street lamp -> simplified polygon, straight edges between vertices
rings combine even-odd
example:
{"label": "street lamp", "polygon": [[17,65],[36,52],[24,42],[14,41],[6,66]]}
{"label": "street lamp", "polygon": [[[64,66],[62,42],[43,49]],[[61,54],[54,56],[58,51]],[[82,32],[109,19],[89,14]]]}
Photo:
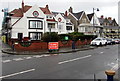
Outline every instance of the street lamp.
{"label": "street lamp", "polygon": [[[99,11],[99,9],[97,8],[93,8],[93,27],[94,29],[94,17],[95,11],[94,10]],[[95,35],[96,30],[96,28],[94,33]]]}
{"label": "street lamp", "polygon": [[93,28],[94,26],[94,14],[95,14],[94,10],[99,11],[99,9],[97,8],[93,8]]}

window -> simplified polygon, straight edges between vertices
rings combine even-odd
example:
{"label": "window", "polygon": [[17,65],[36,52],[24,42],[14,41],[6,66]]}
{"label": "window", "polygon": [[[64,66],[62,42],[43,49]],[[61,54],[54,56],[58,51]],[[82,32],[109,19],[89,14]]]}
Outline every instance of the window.
{"label": "window", "polygon": [[40,32],[29,32],[29,36],[31,40],[41,40],[42,33]]}
{"label": "window", "polygon": [[48,28],[51,27],[51,28],[55,28],[55,23],[48,23]]}
{"label": "window", "polygon": [[40,29],[38,28],[42,29],[43,28],[43,24],[42,21],[36,20],[30,20],[29,23],[29,28],[32,29]]}
{"label": "window", "polygon": [[72,26],[66,26],[66,30],[72,30]]}
{"label": "window", "polygon": [[60,29],[62,29],[62,25],[58,25],[58,29],[62,30]]}

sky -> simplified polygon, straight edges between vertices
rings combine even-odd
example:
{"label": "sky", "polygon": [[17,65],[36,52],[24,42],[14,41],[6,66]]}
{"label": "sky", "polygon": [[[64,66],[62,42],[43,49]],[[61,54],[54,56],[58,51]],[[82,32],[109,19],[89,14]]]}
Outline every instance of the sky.
{"label": "sky", "polygon": [[[99,17],[102,15],[104,15],[104,17],[110,17],[115,18],[118,23],[118,3],[120,0],[23,0],[25,4],[25,5],[29,5],[33,6],[34,5],[38,5],[40,7],[46,7],[44,6],[48,4],[49,6],[49,8],[51,11],[64,12],[69,9],[70,5],[73,9],[73,12],[77,12],[84,11],[86,12],[86,14],[92,13],[93,12],[93,8],[99,8],[99,11],[97,11],[95,10],[96,15]],[[5,8],[9,8],[9,11],[11,11],[16,8],[20,8],[21,6],[21,4],[22,0],[0,0],[0,28],[1,30],[1,25],[3,17],[3,12],[1,10]]]}

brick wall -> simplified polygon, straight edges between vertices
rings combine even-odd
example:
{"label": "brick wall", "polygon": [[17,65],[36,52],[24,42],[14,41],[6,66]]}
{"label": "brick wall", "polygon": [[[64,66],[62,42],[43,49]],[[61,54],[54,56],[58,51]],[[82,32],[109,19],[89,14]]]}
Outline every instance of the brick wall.
{"label": "brick wall", "polygon": [[[13,43],[18,42],[17,44],[14,44],[15,50],[19,51],[23,50],[21,51],[34,51],[38,50],[36,51],[40,50],[39,51],[43,50],[47,50],[48,48],[48,43],[46,42],[35,41],[31,41],[31,45],[27,47],[24,47],[16,40],[12,40],[10,41],[8,42],[10,46],[12,46],[12,42],[11,41],[13,41],[15,42]],[[63,41],[65,42],[61,41],[58,41],[60,49],[62,47],[71,47],[72,45],[72,41],[71,40],[69,41]],[[83,41],[78,40],[75,44],[76,46],[83,45],[90,44],[91,40],[87,40]]]}

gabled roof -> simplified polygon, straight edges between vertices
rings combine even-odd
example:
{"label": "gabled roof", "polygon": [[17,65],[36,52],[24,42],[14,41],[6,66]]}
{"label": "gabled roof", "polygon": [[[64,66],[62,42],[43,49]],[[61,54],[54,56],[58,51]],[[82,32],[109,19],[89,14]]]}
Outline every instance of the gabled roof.
{"label": "gabled roof", "polygon": [[92,14],[87,14],[88,17],[91,22],[93,15],[94,17],[94,13],[90,13]]}
{"label": "gabled roof", "polygon": [[76,13],[71,13],[78,19],[80,19],[84,11],[83,11]]}
{"label": "gabled roof", "polygon": [[[9,13],[14,15],[11,16],[16,17],[22,17],[23,15],[23,13],[22,8],[18,8],[20,9],[15,9]],[[52,14],[50,11],[47,7],[43,8],[39,7],[42,11],[44,14]],[[24,5],[24,13],[28,11],[32,6],[30,6],[26,5],[25,7]]]}
{"label": "gabled roof", "polygon": [[41,11],[42,10],[44,14],[52,14],[49,9],[45,7],[46,8],[41,8],[40,6]]}

